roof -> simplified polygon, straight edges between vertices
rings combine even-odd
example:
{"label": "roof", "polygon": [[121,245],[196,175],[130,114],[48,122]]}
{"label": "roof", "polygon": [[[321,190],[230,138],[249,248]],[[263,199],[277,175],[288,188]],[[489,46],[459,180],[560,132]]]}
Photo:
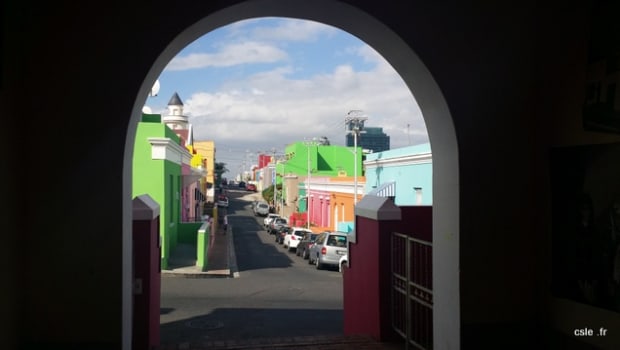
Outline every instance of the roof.
{"label": "roof", "polygon": [[171,98],[168,104],[169,105],[180,105],[182,106],[183,104],[177,92],[175,92]]}

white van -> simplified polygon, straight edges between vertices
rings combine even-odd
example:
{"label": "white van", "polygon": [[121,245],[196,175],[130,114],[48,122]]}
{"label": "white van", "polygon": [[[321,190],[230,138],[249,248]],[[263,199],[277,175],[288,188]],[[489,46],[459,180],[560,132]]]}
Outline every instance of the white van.
{"label": "white van", "polygon": [[254,214],[256,215],[263,216],[267,216],[269,213],[269,207],[268,203],[264,202],[258,202],[254,207]]}

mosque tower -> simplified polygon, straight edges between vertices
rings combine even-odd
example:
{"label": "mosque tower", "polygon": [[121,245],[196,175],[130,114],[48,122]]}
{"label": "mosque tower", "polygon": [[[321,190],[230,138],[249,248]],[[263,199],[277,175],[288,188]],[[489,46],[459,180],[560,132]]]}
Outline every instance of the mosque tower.
{"label": "mosque tower", "polygon": [[175,130],[185,130],[189,129],[188,117],[183,115],[183,103],[176,91],[171,98],[168,104],[168,115],[163,117],[163,121],[170,129]]}

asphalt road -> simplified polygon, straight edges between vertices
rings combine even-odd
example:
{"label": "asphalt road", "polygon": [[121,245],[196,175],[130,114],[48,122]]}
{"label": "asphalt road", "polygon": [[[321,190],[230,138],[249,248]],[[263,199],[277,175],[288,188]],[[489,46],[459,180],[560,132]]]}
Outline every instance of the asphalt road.
{"label": "asphalt road", "polygon": [[262,228],[263,218],[254,216],[250,207],[251,199],[247,192],[230,190],[229,222],[233,229],[235,249],[239,274],[238,278],[162,278],[160,328],[162,344],[186,342],[320,335],[343,335],[342,278],[337,270],[318,270],[307,261],[284,249]]}

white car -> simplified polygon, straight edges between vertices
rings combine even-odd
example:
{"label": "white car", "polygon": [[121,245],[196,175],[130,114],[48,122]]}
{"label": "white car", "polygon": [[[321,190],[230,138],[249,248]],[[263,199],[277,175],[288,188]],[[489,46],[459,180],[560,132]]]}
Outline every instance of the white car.
{"label": "white car", "polygon": [[219,200],[218,198],[217,206],[221,207],[225,207],[227,208],[229,204],[228,198],[220,198]]}
{"label": "white car", "polygon": [[264,221],[264,228],[268,228],[271,223],[271,221],[277,217],[281,217],[278,214],[270,213],[264,218],[263,223]]}
{"label": "white car", "polygon": [[304,236],[307,233],[312,231],[302,227],[292,227],[290,231],[284,236],[283,243],[283,247],[288,249],[290,251],[296,250],[298,245],[300,241]]}
{"label": "white car", "polygon": [[265,202],[257,202],[253,207],[254,212],[255,216],[268,216],[269,212],[269,205]]}
{"label": "white car", "polygon": [[343,273],[344,269],[344,268],[348,266],[348,254],[344,254],[339,260],[339,272]]}

